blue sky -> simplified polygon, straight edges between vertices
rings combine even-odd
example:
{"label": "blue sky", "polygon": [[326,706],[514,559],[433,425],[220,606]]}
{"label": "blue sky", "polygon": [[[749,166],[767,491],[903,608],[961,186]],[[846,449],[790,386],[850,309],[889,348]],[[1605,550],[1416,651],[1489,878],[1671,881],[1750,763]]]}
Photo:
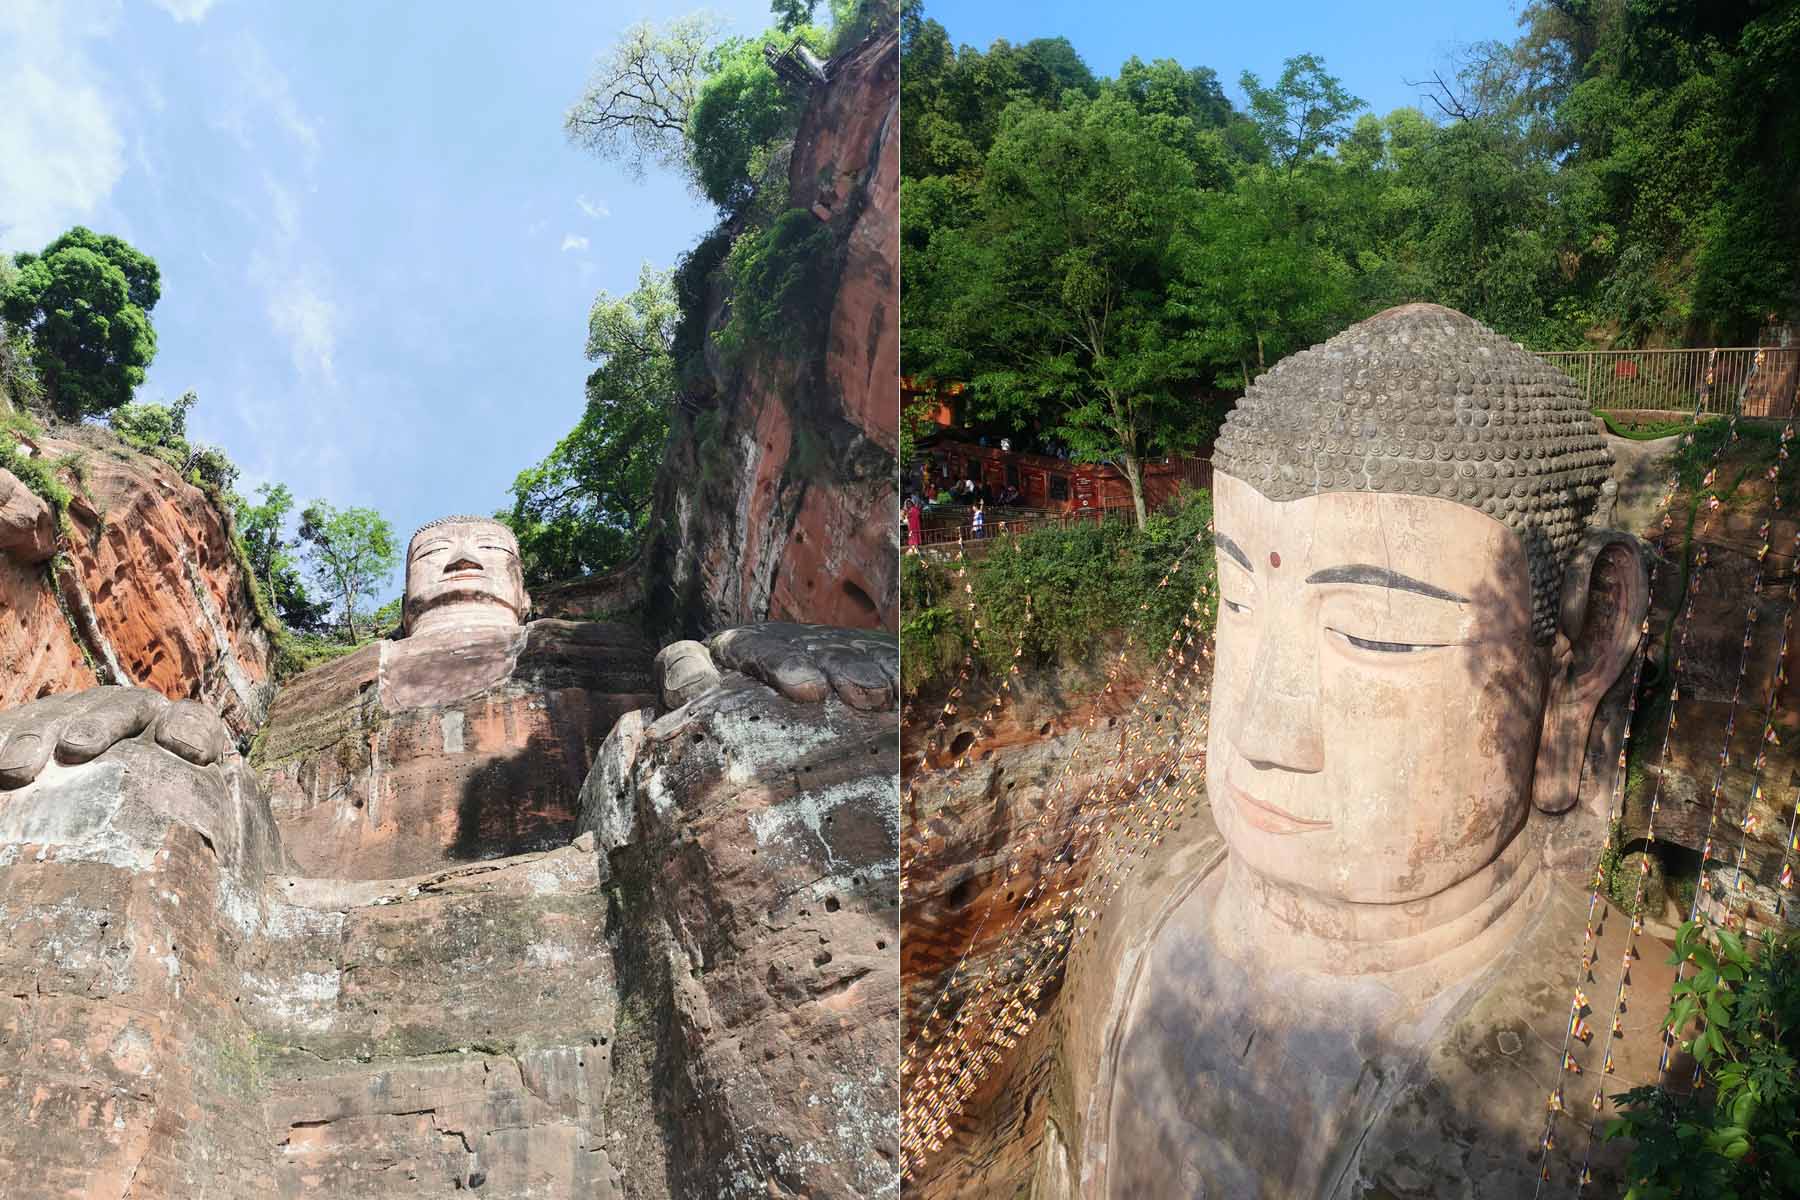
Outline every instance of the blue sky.
{"label": "blue sky", "polygon": [[[287,482],[300,498],[376,507],[404,538],[423,521],[454,512],[492,513],[518,471],[543,456],[580,415],[587,315],[598,290],[629,291],[644,260],[666,267],[713,225],[711,209],[667,174],[638,180],[566,143],[561,124],[598,55],[630,24],[692,11],[653,3],[284,3],[256,0],[0,0],[0,215],[0,251],[35,250],[74,223],[121,235],[159,262],[164,296],[152,314],[160,346],[139,399],[173,399],[191,387],[200,395],[189,432],[224,447],[244,471],[244,491],[263,479]],[[741,34],[768,25],[767,0],[734,0],[709,6]]]}
{"label": "blue sky", "polygon": [[1242,71],[1251,70],[1267,85],[1279,76],[1284,59],[1307,51],[1322,56],[1328,69],[1377,114],[1420,103],[1418,90],[1403,82],[1428,78],[1433,68],[1445,67],[1456,46],[1487,39],[1514,40],[1519,4],[1504,2],[1471,3],[1466,0],[1373,0],[1367,3],[1273,0],[1263,3],[1196,3],[1167,0],[926,0],[925,14],[945,26],[953,42],[985,49],[996,37],[1019,43],[1038,37],[1066,36],[1096,75],[1112,75],[1131,54],[1143,59],[1174,58],[1186,66],[1213,67],[1232,102],[1242,107],[1246,99],[1237,84]]}

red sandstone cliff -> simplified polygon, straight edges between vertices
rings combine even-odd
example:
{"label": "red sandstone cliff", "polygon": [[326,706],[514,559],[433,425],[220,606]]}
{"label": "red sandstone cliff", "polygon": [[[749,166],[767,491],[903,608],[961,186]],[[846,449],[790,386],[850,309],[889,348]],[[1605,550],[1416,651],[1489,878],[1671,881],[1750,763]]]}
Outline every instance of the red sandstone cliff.
{"label": "red sandstone cliff", "polygon": [[[789,207],[809,210],[833,232],[833,289],[818,338],[800,352],[753,351],[737,369],[711,362],[718,425],[709,451],[691,421],[678,427],[657,484],[652,531],[645,558],[649,604],[670,627],[689,634],[763,620],[789,620],[894,631],[898,617],[896,450],[898,414],[898,32],[871,37],[831,62],[831,82],[815,91],[796,136],[789,175]],[[714,295],[709,336],[727,317],[729,296]]]}
{"label": "red sandstone cliff", "polygon": [[0,539],[0,710],[50,694],[82,690],[103,683],[136,683],[175,698],[198,699],[223,716],[233,733],[242,736],[262,721],[271,691],[271,641],[256,619],[223,515],[208,497],[164,463],[133,451],[103,429],[74,426],[26,443],[36,454],[62,465],[59,474],[75,494],[65,531],[58,541],[45,505],[5,472],[0,473],[0,509],[36,522],[40,536]]}

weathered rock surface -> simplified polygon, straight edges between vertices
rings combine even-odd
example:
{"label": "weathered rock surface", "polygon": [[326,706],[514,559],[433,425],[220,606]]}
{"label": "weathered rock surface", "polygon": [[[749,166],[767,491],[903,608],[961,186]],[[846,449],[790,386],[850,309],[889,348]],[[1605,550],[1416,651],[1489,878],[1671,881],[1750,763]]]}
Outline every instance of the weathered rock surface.
{"label": "weathered rock surface", "polygon": [[[1655,840],[1699,854],[1710,845],[1710,860],[1700,893],[1700,910],[1713,920],[1747,921],[1751,931],[1771,923],[1800,924],[1792,890],[1779,885],[1784,861],[1800,872],[1800,857],[1789,850],[1789,836],[1800,793],[1800,703],[1793,681],[1800,670],[1800,639],[1788,638],[1785,660],[1780,653],[1794,575],[1800,520],[1790,507],[1773,505],[1773,484],[1728,457],[1717,473],[1726,499],[1716,510],[1702,504],[1693,517],[1692,540],[1707,551],[1705,567],[1684,573],[1681,562],[1693,495],[1684,487],[1673,504],[1675,518],[1650,613],[1652,639],[1637,735],[1644,770],[1631,774],[1626,793],[1624,836],[1635,846],[1648,831],[1651,800],[1656,798]],[[1662,671],[1671,646],[1679,644],[1686,629],[1677,678],[1680,694],[1666,765],[1658,757],[1672,684]],[[1659,533],[1655,509],[1635,514],[1647,539]],[[1759,563],[1765,520],[1770,551]]]}
{"label": "weathered rock surface", "polygon": [[[779,681],[772,686],[714,659],[718,683],[667,712],[649,688],[649,648],[617,628],[547,620],[505,639],[394,642],[299,677],[262,742],[289,755],[266,772],[284,785],[364,744],[409,781],[392,792],[365,767],[331,776],[343,825],[385,802],[406,830],[384,840],[302,815],[282,827],[256,777],[210,713],[120,688],[49,698],[0,715],[0,861],[0,1196],[438,1197],[460,1191],[510,1198],[892,1195],[897,1189],[894,707],[873,707],[872,680],[897,676],[893,639],[788,626],[738,638],[731,662]],[[574,802],[563,775],[585,752],[592,713],[629,704],[628,730],[599,757],[631,817],[606,849],[533,797],[539,787]],[[430,812],[434,776],[481,779],[463,760],[492,753],[519,783],[488,796],[532,817],[481,832],[468,861]],[[374,864],[417,859],[433,867],[375,877]],[[309,871],[307,863],[360,867],[355,877]]]}
{"label": "weathered rock surface", "polygon": [[[725,668],[717,685],[650,723],[622,776],[635,839],[611,855],[623,911],[648,964],[635,985],[667,1006],[671,1078],[667,1102],[680,1114],[681,1161],[670,1161],[677,1194],[701,1196],[891,1196],[897,1194],[898,935],[895,901],[898,801],[894,696],[876,708],[847,660],[851,646],[867,646],[862,664],[894,681],[898,667],[894,641],[806,627],[770,626],[712,639],[713,661]],[[596,787],[593,802],[617,804],[617,795]],[[765,685],[732,664],[781,681]]]}
{"label": "weathered rock surface", "polygon": [[460,862],[552,848],[574,837],[581,789],[597,750],[619,716],[655,702],[651,647],[635,629],[613,624],[544,620],[519,628],[497,628],[444,638],[425,636],[379,642],[294,679],[278,696],[255,748],[277,821],[303,872],[347,880],[406,875]]}
{"label": "weathered rock surface", "polygon": [[[898,617],[898,499],[894,481],[898,393],[898,71],[897,34],[890,30],[833,59],[830,84],[815,91],[796,136],[789,176],[789,207],[814,211],[833,235],[832,292],[815,338],[791,351],[762,350],[736,368],[712,360],[707,404],[717,409],[716,449],[702,447],[691,426],[676,433],[657,484],[652,536],[645,552],[646,600],[677,633],[695,637],[728,626],[778,619],[895,631]],[[727,296],[712,297],[713,329],[725,318]]]}
{"label": "weathered rock surface", "polygon": [[42,562],[54,553],[56,531],[52,512],[48,504],[25,487],[19,479],[9,472],[0,469],[0,553],[11,556],[28,565]]}
{"label": "weathered rock surface", "polygon": [[[270,695],[270,639],[255,617],[224,518],[209,498],[165,464],[130,450],[106,431],[82,426],[32,441],[35,454],[66,465],[62,474],[77,495],[70,508],[66,569],[46,574],[42,523],[32,516],[28,535],[0,534],[0,669],[0,709],[47,695],[111,683],[147,686],[169,697],[198,699],[222,715],[234,735],[245,735],[261,721]],[[21,487],[0,500],[0,527],[10,528],[40,501]]]}

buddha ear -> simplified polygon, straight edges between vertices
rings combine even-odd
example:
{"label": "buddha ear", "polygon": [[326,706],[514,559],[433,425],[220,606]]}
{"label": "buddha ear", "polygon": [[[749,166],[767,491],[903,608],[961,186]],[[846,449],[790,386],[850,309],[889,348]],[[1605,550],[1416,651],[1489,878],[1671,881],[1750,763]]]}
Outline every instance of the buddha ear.
{"label": "buddha ear", "polygon": [[1649,604],[1648,583],[1640,540],[1628,534],[1610,530],[1590,532],[1566,568],[1559,611],[1551,677],[1533,785],[1533,804],[1543,812],[1561,813],[1575,804],[1595,715],[1604,696],[1631,662],[1642,636],[1641,627]]}

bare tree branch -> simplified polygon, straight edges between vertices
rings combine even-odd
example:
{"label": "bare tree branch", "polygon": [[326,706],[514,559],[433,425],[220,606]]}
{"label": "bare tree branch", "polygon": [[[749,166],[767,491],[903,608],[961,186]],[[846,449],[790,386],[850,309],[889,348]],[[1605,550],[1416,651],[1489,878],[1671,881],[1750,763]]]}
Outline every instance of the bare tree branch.
{"label": "bare tree branch", "polygon": [[688,117],[723,29],[717,18],[704,12],[672,21],[661,31],[646,21],[632,26],[598,61],[582,95],[566,115],[565,130],[572,142],[641,176],[648,164],[690,174],[684,138]]}

